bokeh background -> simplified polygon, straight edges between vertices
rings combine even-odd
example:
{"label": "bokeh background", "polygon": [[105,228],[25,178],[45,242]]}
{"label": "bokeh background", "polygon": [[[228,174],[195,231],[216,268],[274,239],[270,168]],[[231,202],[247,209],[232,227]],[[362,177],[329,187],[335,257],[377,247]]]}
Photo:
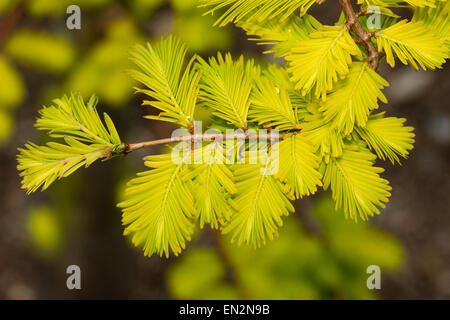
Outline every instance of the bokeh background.
{"label": "bokeh background", "polygon": [[[231,51],[233,55],[245,54],[263,64],[274,61],[272,57],[262,55],[264,48],[246,40],[245,34],[235,27],[213,28],[214,17],[201,15],[204,10],[196,8],[195,0],[27,0],[0,0],[0,299],[74,299],[78,298],[195,299],[434,299],[450,298],[450,161],[449,69],[416,72],[400,65],[394,70],[382,65],[381,73],[392,85],[385,91],[390,103],[380,108],[391,115],[406,117],[408,124],[416,128],[416,145],[410,157],[400,166],[381,163],[393,187],[391,201],[379,216],[372,218],[369,223],[347,221],[341,212],[335,212],[329,192],[322,192],[312,197],[296,202],[296,213],[287,219],[278,239],[258,250],[231,245],[227,238],[208,228],[197,231],[192,241],[180,257],[167,259],[145,257],[122,236],[121,213],[116,207],[127,180],[145,167],[141,158],[147,154],[162,151],[155,148],[93,166],[53,185],[48,191],[27,196],[21,188],[16,165],[16,150],[28,140],[44,143],[45,137],[32,128],[38,109],[70,91],[80,91],[86,98],[95,92],[100,98],[100,111],[107,111],[114,120],[127,143],[170,136],[173,127],[142,118],[153,111],[140,106],[141,96],[133,94],[134,81],[126,74],[130,46],[174,33],[186,42],[193,53],[208,56],[220,51]],[[336,0],[310,10],[323,23],[334,23],[340,15]],[[66,7],[75,3],[82,8],[82,29],[71,31],[66,28]],[[82,274],[82,291],[66,289],[66,267],[72,264],[80,265]],[[380,265],[382,274],[381,290],[368,290],[366,268],[371,264]]]}

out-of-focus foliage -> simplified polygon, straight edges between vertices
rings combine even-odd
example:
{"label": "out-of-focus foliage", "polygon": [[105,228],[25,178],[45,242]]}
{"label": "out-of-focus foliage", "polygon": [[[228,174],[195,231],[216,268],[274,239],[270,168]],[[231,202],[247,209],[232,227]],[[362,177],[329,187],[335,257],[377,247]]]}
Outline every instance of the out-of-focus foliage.
{"label": "out-of-focus foliage", "polygon": [[258,250],[230,245],[226,241],[220,240],[219,248],[201,247],[188,250],[170,269],[167,280],[168,289],[174,298],[181,299],[313,299],[321,298],[356,299],[367,299],[376,298],[375,293],[367,288],[366,283],[368,276],[365,269],[370,265],[378,265],[383,272],[397,270],[403,263],[404,251],[396,239],[382,231],[367,224],[356,224],[341,218],[341,213],[334,212],[333,203],[330,197],[323,197],[314,203],[312,211],[320,227],[319,234],[311,234],[306,230],[292,217],[287,218],[279,239]]}
{"label": "out-of-focus foliage", "polygon": [[171,3],[173,8],[178,12],[189,12],[193,10],[193,8],[197,8],[198,2],[198,0],[170,0],[170,4]]}
{"label": "out-of-focus foliage", "polygon": [[312,212],[319,219],[323,234],[327,240],[330,250],[343,263],[348,263],[354,271],[362,267],[363,278],[367,280],[367,276],[365,268],[370,265],[376,265],[380,266],[381,270],[395,270],[400,268],[405,258],[403,249],[398,241],[391,235],[368,224],[355,224],[340,218],[338,213],[333,213],[333,203],[330,198],[325,197],[315,202],[312,208]]}
{"label": "out-of-focus foliage", "polygon": [[60,74],[69,68],[75,60],[76,55],[76,51],[73,45],[69,42],[62,38],[49,33],[46,31],[36,31],[29,29],[22,29],[13,33],[10,37],[6,45],[6,52],[12,57],[23,64],[41,71],[45,71],[56,74]]}
{"label": "out-of-focus foliage", "polygon": [[14,125],[14,121],[12,115],[8,111],[0,109],[0,142],[2,142],[9,137],[13,129]]}
{"label": "out-of-focus foliage", "polygon": [[26,227],[28,235],[33,245],[39,254],[48,255],[46,256],[56,254],[61,249],[63,242],[63,228],[61,218],[57,212],[46,206],[34,207],[28,212],[26,222]]}
{"label": "out-of-focus foliage", "polygon": [[[125,73],[131,66],[128,55],[131,46],[137,43],[144,43],[145,39],[140,30],[146,29],[141,26],[157,14],[158,10],[169,4],[173,10],[173,17],[169,17],[169,24],[175,33],[188,44],[189,49],[199,52],[213,51],[232,47],[233,38],[229,28],[210,28],[214,17],[202,17],[194,0],[132,0],[124,3],[114,0],[60,0],[56,1],[38,0],[24,1],[26,13],[32,18],[40,19],[47,17],[60,20],[60,28],[65,28],[66,8],[73,4],[80,6],[82,27],[81,31],[68,31],[65,35],[59,27],[55,33],[50,30],[36,30],[29,28],[16,28],[7,36],[4,51],[8,58],[36,71],[50,73],[64,79],[50,89],[54,95],[60,95],[64,92],[78,91],[85,96],[96,94],[110,107],[122,107],[130,100],[135,81]],[[107,24],[102,26],[101,40],[96,40],[94,45],[89,44],[87,52],[78,42],[77,32],[83,32],[85,27],[96,28],[89,20],[94,18],[101,22],[101,16],[108,9],[122,13],[109,20]],[[0,55],[0,73],[6,84],[0,90],[0,105],[7,99],[12,99],[15,93],[17,100],[22,100],[25,92],[20,95],[22,99],[18,99],[21,80],[19,75],[13,79],[15,73],[4,58]],[[21,2],[17,0],[5,0],[0,2],[0,13],[9,14]],[[5,125],[0,131],[7,138],[6,130],[9,126]],[[3,114],[0,118],[12,117]],[[203,41],[206,39],[214,39],[214,41]],[[13,90],[7,92],[6,87]]]}
{"label": "out-of-focus foliage", "polygon": [[181,262],[177,263],[169,271],[167,282],[170,292],[175,299],[238,299],[239,295],[235,287],[226,281],[227,272],[227,268],[214,248],[204,248],[200,247],[192,250],[185,254]]}
{"label": "out-of-focus foliage", "polygon": [[167,2],[167,0],[128,0],[127,3],[129,7],[132,12],[134,17],[141,20],[149,18],[154,12],[157,9]]}
{"label": "out-of-focus foliage", "polygon": [[11,108],[16,106],[21,103],[23,99],[25,94],[25,90],[24,85],[19,73],[15,69],[9,62],[6,58],[0,55],[0,77],[1,81],[0,92],[0,109]]}
{"label": "out-of-focus foliage", "polygon": [[229,50],[232,45],[232,35],[228,28],[212,28],[211,26],[216,19],[212,16],[201,16],[197,7],[198,0],[170,0],[171,3],[176,13],[174,32],[180,39],[184,41],[193,52],[207,52],[217,50]]}
{"label": "out-of-focus foliage", "polygon": [[75,68],[74,72],[70,75],[66,85],[67,90],[73,90],[78,91],[86,97],[95,93],[103,100],[111,106],[121,106],[127,102],[132,94],[132,88],[135,83],[126,73],[127,69],[131,68],[128,52],[131,46],[143,40],[136,27],[130,19],[123,19],[112,22],[108,27],[105,38],[93,47],[90,51]]}
{"label": "out-of-focus foliage", "polygon": [[60,16],[65,15],[67,7],[73,4],[80,6],[82,10],[86,9],[90,9],[97,8],[104,6],[112,2],[111,0],[59,0],[55,1],[41,0],[27,0],[27,9],[30,14],[34,16],[45,16],[49,15],[56,16]]}
{"label": "out-of-focus foliage", "polygon": [[0,3],[0,14],[4,13],[5,12],[10,9],[13,4],[14,4],[15,0],[2,0]]}
{"label": "out-of-focus foliage", "polygon": [[26,93],[22,79],[20,75],[6,57],[0,54],[0,77],[1,81],[0,90],[0,143],[9,137],[14,126],[13,116],[11,109],[15,107],[21,103]]}
{"label": "out-of-focus foliage", "polygon": [[[176,18],[174,32],[190,47],[192,51],[201,52],[209,52],[216,49],[221,50],[229,50],[232,43],[232,35],[228,30],[216,28],[208,28],[214,20],[211,16],[195,19],[184,19],[182,15]],[[205,39],[214,39],[211,41],[205,41]],[[202,33],[202,37],[197,36]]]}

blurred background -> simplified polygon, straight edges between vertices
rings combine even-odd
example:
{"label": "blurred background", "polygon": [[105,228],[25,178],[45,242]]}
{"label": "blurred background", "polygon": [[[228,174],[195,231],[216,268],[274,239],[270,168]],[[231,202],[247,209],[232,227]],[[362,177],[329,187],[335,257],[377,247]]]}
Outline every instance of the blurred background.
{"label": "blurred background", "polygon": [[[392,85],[385,91],[390,103],[380,107],[389,114],[407,118],[407,124],[416,127],[416,143],[411,155],[400,167],[381,162],[393,188],[392,197],[386,209],[368,223],[345,220],[342,212],[335,212],[329,192],[322,192],[312,197],[296,202],[296,213],[287,219],[278,239],[257,250],[231,245],[227,238],[208,228],[198,230],[181,257],[166,259],[157,257],[147,258],[122,235],[121,212],[115,205],[120,199],[126,181],[144,169],[142,156],[162,151],[157,148],[144,150],[128,157],[94,165],[54,184],[47,192],[28,195],[20,188],[20,179],[16,167],[16,150],[28,140],[44,144],[46,138],[32,127],[39,108],[70,91],[79,91],[87,98],[94,93],[100,97],[99,111],[105,111],[115,120],[122,138],[129,143],[171,136],[171,126],[142,118],[153,111],[140,106],[141,96],[133,94],[134,81],[126,74],[130,46],[174,33],[187,43],[192,52],[204,56],[215,55],[217,51],[231,51],[233,55],[245,54],[263,64],[273,61],[272,57],[262,55],[264,48],[246,40],[245,33],[232,26],[221,28],[212,27],[215,17],[201,15],[204,10],[196,8],[196,0],[27,0],[0,0],[0,299],[74,299],[78,298],[195,299],[450,299],[450,148],[449,69],[416,72],[400,65],[394,70],[383,64],[380,72]],[[310,11],[322,23],[333,24],[339,17],[338,1],[330,1]],[[82,9],[81,30],[68,30],[66,8],[71,4],[78,4]],[[68,290],[66,268],[73,263],[81,267],[81,290]],[[381,268],[381,290],[368,290],[366,267],[378,264]]]}

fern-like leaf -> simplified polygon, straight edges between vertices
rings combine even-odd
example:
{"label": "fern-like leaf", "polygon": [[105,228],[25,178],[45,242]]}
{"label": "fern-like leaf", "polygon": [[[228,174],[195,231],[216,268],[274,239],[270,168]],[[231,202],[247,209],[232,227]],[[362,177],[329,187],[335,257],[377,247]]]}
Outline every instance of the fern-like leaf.
{"label": "fern-like leaf", "polygon": [[36,192],[41,186],[43,191],[47,189],[55,180],[68,176],[83,166],[88,167],[95,161],[99,159],[111,157],[113,151],[104,145],[98,144],[94,144],[88,145],[67,136],[65,139],[66,144],[50,142],[45,146],[39,146],[32,143],[25,144],[25,148],[19,148],[20,153],[18,156],[18,170],[23,172],[20,174],[23,178],[22,183],[22,188],[27,190],[28,193]]}
{"label": "fern-like leaf", "polygon": [[398,155],[404,158],[407,158],[409,154],[409,150],[413,149],[414,138],[413,127],[406,127],[402,124],[407,120],[403,118],[387,117],[386,119],[383,112],[370,117],[365,127],[356,128],[357,133],[361,136],[371,149],[375,151],[379,158],[384,159],[382,160],[389,159],[394,164],[395,162],[400,163]]}
{"label": "fern-like leaf", "polygon": [[[276,91],[280,90],[281,97],[283,95],[281,91],[287,90],[289,97],[290,102],[286,102],[291,105],[294,110],[295,114],[296,123],[303,120],[308,113],[306,109],[307,106],[316,100],[309,94],[303,97],[300,92],[294,88],[294,83],[290,81],[288,73],[285,68],[280,67],[275,64],[270,64],[263,72],[263,76],[271,82],[277,89]],[[251,106],[249,112],[251,118],[254,112],[254,106]],[[297,123],[294,128],[301,128]],[[265,105],[262,102],[261,106]],[[270,112],[269,109],[265,111]],[[271,106],[270,109],[274,109]]]}
{"label": "fern-like leaf", "polygon": [[106,128],[102,122],[96,108],[98,101],[97,96],[92,96],[86,104],[81,95],[70,94],[72,95],[53,100],[54,105],[48,107],[44,106],[39,112],[40,116],[37,120],[35,125],[38,130],[48,131],[49,135],[54,138],[62,138],[66,136],[70,136],[78,140],[94,143],[109,145],[121,144],[120,138],[109,116],[104,112],[104,116]]}
{"label": "fern-like leaf", "polygon": [[258,44],[263,45],[273,45],[273,48],[263,53],[274,53],[276,57],[283,57],[289,54],[291,48],[301,45],[301,42],[308,39],[309,34],[317,30],[321,25],[315,18],[307,14],[301,18],[295,15],[290,16],[289,18],[283,21],[273,20],[267,20],[260,22],[255,21],[249,22],[241,22],[236,25],[241,28],[250,36],[255,36],[258,38],[250,38],[250,40],[258,41]]}
{"label": "fern-like leaf", "polygon": [[288,90],[282,87],[277,88],[272,81],[262,78],[255,81],[255,88],[254,93],[252,96],[252,103],[249,112],[249,118],[254,121],[256,121],[261,125],[268,125],[276,128],[281,131],[283,130],[298,129],[300,125],[298,120],[297,113],[292,106]]}
{"label": "fern-like leaf", "polygon": [[354,125],[364,126],[371,111],[378,108],[378,99],[385,103],[388,101],[380,90],[389,84],[365,63],[359,62],[354,62],[350,68],[350,72],[346,78],[336,85],[332,93],[328,95],[327,99],[324,105],[320,110],[324,112],[325,117],[325,121],[331,121],[335,127],[346,135],[350,134],[353,130]]}
{"label": "fern-like leaf", "polygon": [[198,83],[200,74],[193,70],[192,66],[195,59],[191,59],[183,72],[183,67],[187,50],[184,44],[179,40],[171,36],[163,39],[153,47],[149,44],[145,47],[137,45],[131,53],[131,58],[138,68],[137,70],[131,70],[130,73],[136,80],[145,85],[147,89],[141,89],[137,88],[136,90],[149,96],[152,100],[144,100],[143,105],[151,105],[162,112],[157,116],[146,116],[146,118],[172,122],[188,127],[192,125],[194,110],[196,103],[199,90]]}
{"label": "fern-like leaf", "polygon": [[[436,6],[436,0],[404,0],[404,2],[408,3],[410,6],[417,7],[434,7]],[[442,0],[437,0],[437,1],[441,1]],[[400,2],[399,0],[398,2]]]}
{"label": "fern-like leaf", "polygon": [[333,83],[347,75],[349,71],[349,66],[352,62],[351,55],[360,55],[361,53],[359,49],[351,37],[345,25],[338,26],[323,26],[320,30],[309,35],[309,40],[303,41],[300,46],[292,48],[291,52],[286,58],[289,63],[288,71],[291,73],[291,81],[296,83],[296,89],[301,89],[303,96],[314,89],[314,95],[325,100],[327,91],[332,89]]}
{"label": "fern-like leaf", "polygon": [[228,221],[233,213],[237,208],[231,196],[237,193],[232,172],[225,163],[223,146],[213,142],[202,148],[203,160],[201,164],[195,164],[191,165],[188,172],[183,174],[183,181],[193,181],[192,189],[194,191],[196,215],[200,218],[200,226],[202,229],[205,223],[210,224],[212,228],[216,228]]}
{"label": "fern-like leaf", "polygon": [[288,186],[288,192],[294,194],[296,198],[302,197],[306,195],[314,194],[317,190],[317,186],[322,186],[321,180],[322,176],[317,169],[319,166],[319,159],[314,153],[314,148],[311,142],[300,135],[291,135],[279,143],[279,171],[275,176]]}
{"label": "fern-like leaf", "polygon": [[[223,234],[232,233],[232,242],[236,241],[239,245],[243,243],[258,247],[266,243],[266,239],[271,240],[278,235],[277,230],[279,226],[282,226],[282,216],[287,216],[290,212],[294,212],[294,208],[287,197],[281,190],[279,183],[273,175],[262,174],[261,170],[269,169],[273,164],[268,156],[266,161],[262,160],[262,164],[246,164],[236,165],[234,169],[234,174],[238,191],[235,201],[239,209],[232,217],[229,223],[223,228]],[[253,155],[249,155],[249,159]]]}
{"label": "fern-like leaf", "polygon": [[294,89],[294,84],[290,81],[289,77],[289,73],[287,72],[285,68],[281,67],[274,63],[273,63],[271,64],[270,64],[263,70],[262,75],[266,78],[273,82],[276,86],[280,87],[284,87],[290,91],[298,91]]}
{"label": "fern-like leaf", "polygon": [[435,7],[436,5],[436,1],[442,1],[440,0],[358,0],[359,4],[365,3],[365,6],[376,5],[384,8],[385,7],[406,7],[405,3],[413,7]]}
{"label": "fern-like leaf", "polygon": [[344,145],[343,136],[330,122],[326,122],[322,113],[318,109],[318,105],[309,105],[308,108],[309,113],[305,116],[303,121],[301,124],[301,135],[313,143],[315,150],[319,152],[319,155],[325,159],[325,162],[328,162],[330,157],[337,157],[342,154]]}
{"label": "fern-like leaf", "polygon": [[185,158],[181,159],[180,163],[174,163],[171,158],[171,154],[158,155],[146,157],[145,165],[153,169],[138,174],[138,177],[130,181],[125,193],[126,200],[117,205],[123,209],[122,223],[126,226],[124,235],[132,235],[132,241],[135,246],[143,246],[144,254],[149,256],[155,253],[168,257],[171,250],[177,256],[185,246],[185,242],[190,240],[193,229],[192,219],[195,213],[193,197],[187,183],[183,183],[181,173],[186,169]]}
{"label": "fern-like leaf", "polygon": [[386,180],[379,176],[385,169],[373,166],[376,156],[370,152],[367,148],[359,146],[345,146],[343,153],[339,158],[332,158],[326,167],[323,180],[325,190],[331,186],[332,196],[336,204],[336,209],[343,208],[346,216],[357,221],[358,214],[362,220],[367,220],[368,216],[373,216],[374,213],[379,214],[379,209],[376,207],[384,207],[384,203],[388,202],[391,188]]}
{"label": "fern-like leaf", "polygon": [[86,106],[81,96],[72,94],[70,97],[66,96],[60,99],[54,99],[54,105],[40,109],[40,116],[37,120],[36,127],[40,130],[47,131],[52,138],[64,138],[65,143],[51,142],[44,146],[39,146],[32,143],[25,144],[25,148],[19,148],[18,163],[17,167],[22,177],[22,188],[26,189],[29,193],[34,192],[41,187],[44,191],[57,179],[68,176],[82,166],[87,167],[98,159],[108,159],[122,153],[125,148],[112,121],[106,113],[104,116],[106,127],[102,122],[96,109],[97,98],[93,95]]}
{"label": "fern-like leaf", "polygon": [[234,62],[230,54],[226,54],[224,58],[219,52],[217,59],[213,57],[209,59],[209,63],[201,59],[199,61],[200,69],[202,73],[201,89],[200,96],[206,105],[210,107],[214,110],[213,114],[225,120],[239,128],[243,128],[247,126],[247,116],[250,103],[250,96],[252,89],[252,82],[260,72],[259,68],[255,67],[253,60],[249,60],[246,64],[242,55],[237,61]]}
{"label": "fern-like leaf", "polygon": [[425,24],[427,28],[431,31],[438,37],[443,40],[447,49],[450,49],[450,1],[440,1],[435,8],[430,7],[420,8],[416,8],[413,15],[412,22],[421,22]]}
{"label": "fern-like leaf", "polygon": [[403,20],[386,29],[380,31],[376,33],[376,37],[379,51],[383,50],[386,54],[386,60],[393,68],[395,65],[395,59],[394,54],[404,64],[409,64],[416,69],[420,67],[425,70],[428,68],[433,69],[440,68],[448,57],[448,49],[444,44],[443,40],[430,33],[428,28],[421,22],[409,22]]}
{"label": "fern-like leaf", "polygon": [[304,15],[307,11],[317,0],[200,0],[200,7],[214,7],[204,14],[212,14],[216,11],[225,7],[229,7],[226,11],[215,23],[215,25],[224,26],[231,22],[238,22],[242,20],[247,21],[256,21],[260,22],[272,19],[278,17],[282,21],[291,16],[296,10],[300,10],[300,16]]}

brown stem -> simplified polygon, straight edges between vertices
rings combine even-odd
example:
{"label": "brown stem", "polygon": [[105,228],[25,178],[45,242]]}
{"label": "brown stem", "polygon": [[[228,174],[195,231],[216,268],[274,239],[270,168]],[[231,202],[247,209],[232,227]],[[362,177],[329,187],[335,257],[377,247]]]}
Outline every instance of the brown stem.
{"label": "brown stem", "polygon": [[348,28],[352,28],[355,33],[359,37],[366,48],[368,53],[368,60],[369,64],[372,69],[376,70],[378,66],[378,62],[379,54],[377,50],[373,44],[370,39],[373,35],[373,33],[369,33],[364,30],[358,20],[358,17],[353,8],[349,0],[340,0],[340,2],[347,20],[346,24]]}
{"label": "brown stem", "polygon": [[360,11],[356,13],[356,17],[359,18],[361,16],[365,15],[366,14],[366,10],[362,10],[364,9],[360,10]]}
{"label": "brown stem", "polygon": [[[123,147],[121,149],[123,154],[127,154],[142,148],[154,146],[164,144],[176,142],[189,141],[209,140],[220,139],[225,140],[236,139],[240,139],[261,138],[270,140],[274,137],[274,133],[235,133],[233,134],[219,133],[217,134],[201,134],[181,136],[166,138],[155,140],[129,144],[124,143]],[[278,139],[281,140],[285,138],[289,133],[278,133]]]}

